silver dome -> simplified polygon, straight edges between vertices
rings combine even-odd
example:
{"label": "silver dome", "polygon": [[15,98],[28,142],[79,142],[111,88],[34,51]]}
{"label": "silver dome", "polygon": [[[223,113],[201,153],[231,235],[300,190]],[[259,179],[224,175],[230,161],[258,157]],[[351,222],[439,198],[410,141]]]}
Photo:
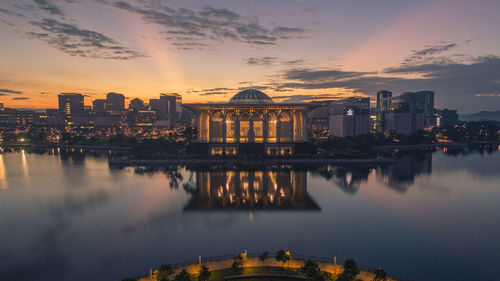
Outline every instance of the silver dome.
{"label": "silver dome", "polygon": [[230,99],[229,103],[233,104],[238,103],[273,103],[273,101],[269,96],[262,92],[255,89],[247,89],[240,92],[235,95]]}

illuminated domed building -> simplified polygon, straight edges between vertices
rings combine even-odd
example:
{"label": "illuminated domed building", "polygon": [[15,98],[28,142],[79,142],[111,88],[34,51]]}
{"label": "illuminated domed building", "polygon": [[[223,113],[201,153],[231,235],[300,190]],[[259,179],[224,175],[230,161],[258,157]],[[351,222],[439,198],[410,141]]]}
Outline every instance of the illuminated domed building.
{"label": "illuminated domed building", "polygon": [[210,155],[234,155],[239,153],[242,148],[252,146],[246,144],[263,144],[254,146],[255,150],[263,148],[265,153],[269,155],[285,155],[294,153],[294,144],[300,142],[307,142],[306,115],[312,105],[301,103],[274,103],[272,99],[263,92],[253,89],[248,89],[238,93],[232,97],[228,103],[210,103],[184,104],[185,107],[195,112],[196,116],[195,126],[198,130],[198,143],[208,143]]}

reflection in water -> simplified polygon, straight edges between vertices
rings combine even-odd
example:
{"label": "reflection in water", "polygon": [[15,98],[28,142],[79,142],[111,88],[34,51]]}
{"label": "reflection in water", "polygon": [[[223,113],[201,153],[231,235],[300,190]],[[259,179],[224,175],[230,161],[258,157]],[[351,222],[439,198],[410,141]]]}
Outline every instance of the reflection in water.
{"label": "reflection in water", "polygon": [[320,208],[310,196],[307,192],[307,172],[303,171],[289,170],[281,170],[261,169],[263,170],[256,170],[198,171],[196,174],[196,189],[191,191],[192,197],[185,207],[185,210],[259,210],[263,209],[276,210],[320,210]]}
{"label": "reflection in water", "polygon": [[6,171],[4,162],[3,155],[0,154],[0,189],[8,189],[8,185],[6,177]]}
{"label": "reflection in water", "polygon": [[387,166],[379,166],[377,169],[377,180],[390,188],[403,193],[407,191],[409,187],[414,184],[415,176],[423,174],[430,174],[432,171],[432,153],[417,153],[419,154],[412,153],[411,155],[407,154],[397,158],[395,163]]}
{"label": "reflection in water", "polygon": [[24,149],[22,149],[21,152],[22,158],[21,156],[22,162],[22,168],[24,176],[26,182],[26,186],[29,188],[31,188],[31,179],[29,173],[29,169],[27,160],[26,153]]}
{"label": "reflection in water", "polygon": [[363,166],[358,167],[356,166],[333,166],[330,165],[326,166],[321,166],[317,168],[312,173],[321,175],[325,179],[333,181],[337,187],[349,194],[355,194],[360,188],[362,182],[366,182],[370,173],[372,170],[372,168],[367,166],[363,167]]}

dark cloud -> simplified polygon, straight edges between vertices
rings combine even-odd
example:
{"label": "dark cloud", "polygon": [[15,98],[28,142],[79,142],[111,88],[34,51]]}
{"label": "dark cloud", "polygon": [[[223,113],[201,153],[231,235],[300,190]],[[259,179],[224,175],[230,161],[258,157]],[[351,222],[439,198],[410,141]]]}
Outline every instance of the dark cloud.
{"label": "dark cloud", "polygon": [[323,83],[328,82],[339,81],[343,79],[351,79],[362,76],[371,74],[375,74],[375,72],[363,72],[349,71],[345,71],[334,69],[313,69],[305,68],[299,69],[296,68],[288,70],[284,73],[284,78],[290,80],[297,80],[305,82],[311,82],[311,81]]}
{"label": "dark cloud", "polygon": [[203,96],[216,95],[225,95],[229,93],[226,92],[218,91],[215,91],[211,92],[206,92],[199,94],[199,96]]}
{"label": "dark cloud", "polygon": [[12,98],[12,100],[27,100],[31,98],[28,97],[16,97]]}
{"label": "dark cloud", "polygon": [[10,89],[0,89],[0,93],[4,94],[2,95],[17,94],[22,94],[22,91],[18,91]]}
{"label": "dark cloud", "polygon": [[309,95],[299,94],[297,95],[293,95],[273,96],[273,99],[281,99],[283,103],[284,102],[290,103],[301,102],[321,101],[328,100],[337,100],[345,97],[347,95],[343,94],[327,94],[313,95],[315,94]]}
{"label": "dark cloud", "polygon": [[24,16],[20,14],[10,10],[2,8],[0,8],[0,13],[1,13],[11,16],[15,16],[22,17]]}
{"label": "dark cloud", "polygon": [[290,67],[291,66],[296,66],[301,64],[305,61],[301,59],[287,60],[280,59],[277,57],[263,56],[265,57],[250,57],[246,59],[245,58],[245,63],[249,65],[261,66],[265,66],[265,67],[273,65],[282,65]]}
{"label": "dark cloud", "polygon": [[57,6],[49,0],[32,0],[35,2],[39,9],[40,9],[44,10],[53,15],[60,15],[60,16],[64,15],[64,12]]}
{"label": "dark cloud", "polygon": [[[275,45],[279,39],[288,39],[299,38],[299,36],[308,31],[302,28],[281,26],[271,27],[265,26],[259,23],[258,19],[254,17],[244,17],[228,9],[220,9],[209,6],[205,6],[197,10],[185,8],[181,8],[175,9],[168,6],[163,2],[158,2],[153,6],[146,4],[140,5],[135,2],[131,4],[125,1],[119,1],[111,2],[101,1],[115,8],[139,15],[148,23],[153,23],[164,27],[168,30],[165,33],[190,36],[189,40],[200,40],[204,43],[212,41],[219,42],[231,41],[240,42],[257,45]],[[186,48],[182,46],[176,46],[180,48]],[[182,39],[186,40],[186,36]],[[175,40],[183,40],[178,38]]]}
{"label": "dark cloud", "polygon": [[421,61],[433,56],[446,52],[459,46],[457,43],[441,43],[443,44],[432,45],[428,45],[424,47],[424,49],[417,50],[413,50],[411,54],[404,60],[403,64],[409,64]]}
{"label": "dark cloud", "polygon": [[[457,61],[451,57],[439,58],[432,62],[408,65],[403,64],[399,66],[386,69],[382,73],[346,71],[338,69],[290,69],[283,72],[279,80],[270,84],[274,89],[283,90],[306,89],[322,89],[341,88],[353,91],[372,95],[382,89],[388,89],[396,93],[405,91],[426,90],[432,90],[436,92],[436,104],[461,109],[467,107],[480,109],[485,107],[484,103],[475,99],[476,95],[484,93],[493,94],[500,94],[500,57],[494,56],[489,56],[469,58],[467,62]],[[498,102],[488,105],[493,109],[498,107]]]}
{"label": "dark cloud", "polygon": [[246,58],[246,63],[250,65],[259,65],[268,66],[276,62],[277,58],[278,57],[251,57],[247,59]]}
{"label": "dark cloud", "polygon": [[232,91],[236,89],[232,88],[226,88],[220,87],[218,88],[204,89],[200,91],[204,92],[220,91]]}
{"label": "dark cloud", "polygon": [[64,23],[53,19],[45,18],[40,21],[35,21],[29,22],[34,26],[40,28],[43,32],[26,32],[29,37],[43,40],[52,46],[60,50],[73,56],[112,59],[130,59],[144,56],[143,55],[122,45],[113,39],[103,34],[93,31],[81,28],[74,24]]}

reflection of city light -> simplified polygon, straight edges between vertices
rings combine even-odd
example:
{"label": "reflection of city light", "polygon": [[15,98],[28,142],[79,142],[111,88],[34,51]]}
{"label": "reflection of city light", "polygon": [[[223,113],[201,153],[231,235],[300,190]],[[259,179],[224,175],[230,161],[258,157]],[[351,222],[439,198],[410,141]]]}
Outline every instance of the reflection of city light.
{"label": "reflection of city light", "polygon": [[346,173],[346,184],[349,185],[351,184],[352,180],[352,174],[353,173],[350,172]]}
{"label": "reflection of city light", "polygon": [[3,155],[0,154],[0,188],[3,189],[8,189],[8,184],[6,180],[6,171],[3,158]]}

